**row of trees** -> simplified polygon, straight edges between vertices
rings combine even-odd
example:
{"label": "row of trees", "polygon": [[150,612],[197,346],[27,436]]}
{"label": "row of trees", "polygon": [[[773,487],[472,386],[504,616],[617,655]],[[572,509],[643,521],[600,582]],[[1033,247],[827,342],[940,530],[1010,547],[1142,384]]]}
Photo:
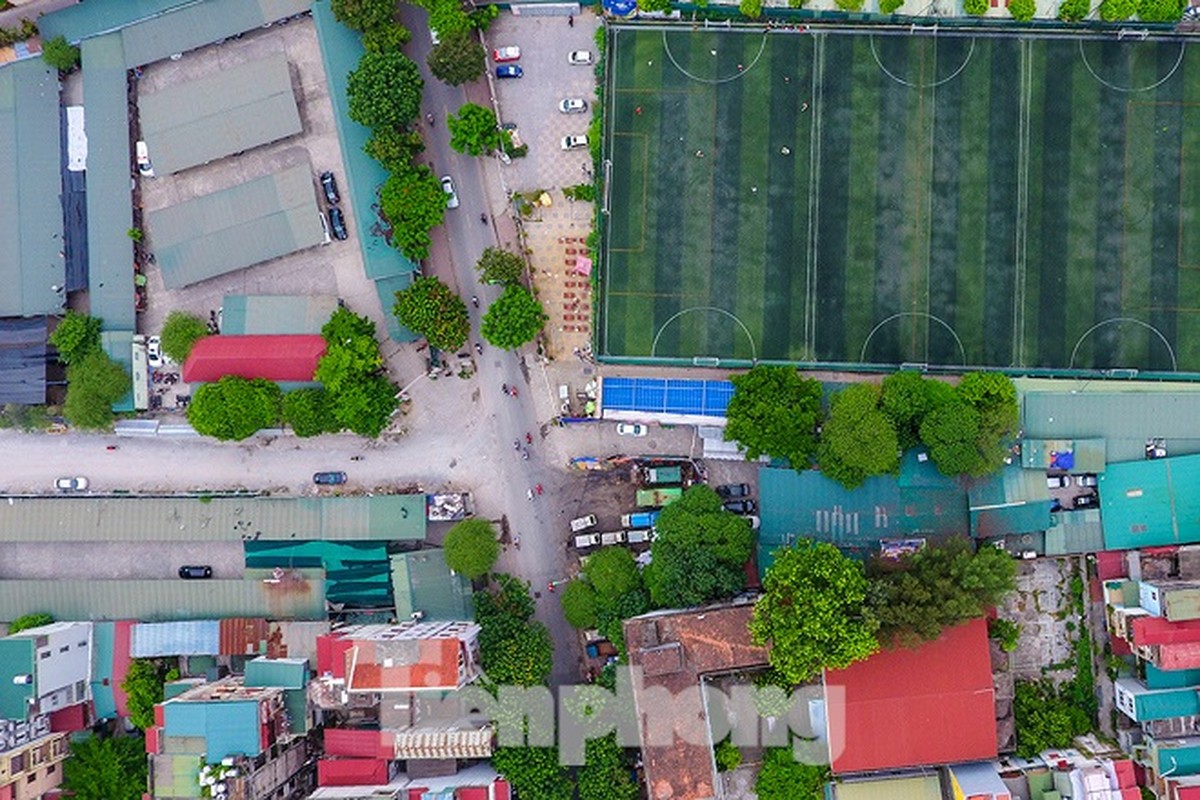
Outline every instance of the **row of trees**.
{"label": "row of trees", "polygon": [[822,384],[787,367],[761,365],[731,379],[736,390],[728,405],[725,438],[736,442],[750,460],[765,456],[788,461],[796,469],[807,469],[814,458],[824,473],[850,489],[859,485],[868,477],[897,471],[902,451],[922,444],[943,474],[979,477],[999,469],[1008,457],[1010,442],[1018,426],[1017,392],[1010,378],[998,373],[969,373],[955,387],[908,370],[889,375],[879,388],[871,384],[853,384],[832,396],[828,417],[822,416]]}
{"label": "row of trees", "polygon": [[102,350],[100,333],[102,324],[101,319],[69,311],[50,335],[49,341],[57,349],[59,361],[67,365],[66,377],[68,385],[63,414],[72,424],[80,428],[102,430],[110,428],[114,420],[112,405],[129,393],[132,386],[129,373]]}

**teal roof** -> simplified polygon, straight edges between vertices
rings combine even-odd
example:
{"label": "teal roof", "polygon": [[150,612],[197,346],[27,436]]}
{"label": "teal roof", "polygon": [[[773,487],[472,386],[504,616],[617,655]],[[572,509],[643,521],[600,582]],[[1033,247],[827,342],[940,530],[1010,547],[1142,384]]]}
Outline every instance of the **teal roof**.
{"label": "teal roof", "polygon": [[424,621],[437,621],[474,620],[473,600],[470,582],[462,575],[452,574],[446,563],[444,550],[437,548],[396,554],[391,557],[393,589],[397,620],[407,620],[417,611],[422,612]]}
{"label": "teal roof", "polygon": [[60,171],[61,148],[58,74],[40,59],[28,59],[0,68],[0,240],[6,244],[4,258],[0,260],[0,282],[6,289],[0,296],[0,317],[60,314],[64,298],[51,287],[65,285],[65,260],[63,256],[63,211],[60,199],[62,181]]}
{"label": "teal roof", "polygon": [[388,541],[278,541],[258,540],[244,543],[246,567],[261,568],[304,566],[324,568],[326,576],[326,599],[332,603],[342,603],[355,608],[389,607],[393,604],[387,547]]}
{"label": "teal roof", "polygon": [[310,714],[306,688],[300,689],[289,689],[284,691],[284,702],[287,709],[290,733],[298,735],[306,733],[309,727],[309,718]]}
{"label": "teal roof", "polygon": [[166,288],[176,289],[320,244],[324,237],[311,166],[306,162],[167,207],[147,212],[146,222]]}
{"label": "teal roof", "polygon": [[1051,499],[1044,471],[1022,469],[1017,466],[1010,466],[975,482],[969,492],[971,535],[979,540],[1012,534],[1046,530],[1051,524]]}
{"label": "teal roof", "polygon": [[92,648],[92,665],[90,685],[96,719],[114,718],[117,713],[115,697],[113,690],[114,681],[113,666],[115,647],[115,625],[111,622],[98,622],[93,625]]}
{"label": "teal roof", "polygon": [[1200,543],[1200,492],[1195,490],[1200,483],[1200,454],[1170,458],[1136,461],[1109,465],[1108,471],[1098,479],[1106,549],[1118,550],[1165,545]]}
{"label": "teal roof", "polygon": [[274,687],[290,689],[302,689],[307,686],[308,676],[308,660],[289,658],[271,659],[264,657],[259,657],[246,662],[244,684],[248,687]]}
{"label": "teal roof", "polygon": [[36,687],[31,683],[14,683],[14,677],[35,674],[35,640],[27,638],[0,638],[0,719],[25,720],[29,709],[28,701],[36,697]]}
{"label": "teal roof", "polygon": [[1148,761],[1160,775],[1169,769],[1178,775],[1191,775],[1200,774],[1200,737],[1171,737],[1157,740],[1148,734],[1146,738],[1149,749],[1147,755]]}
{"label": "teal roof", "polygon": [[396,302],[396,293],[411,285],[414,279],[413,273],[405,273],[401,275],[377,279],[375,283],[376,289],[386,320],[388,334],[392,340],[400,342],[412,342],[422,337],[400,325],[392,310]]}
{"label": "teal roof", "polygon": [[1144,662],[1146,686],[1151,689],[1160,689],[1194,687],[1200,686],[1200,669],[1170,670],[1162,670],[1148,662]]}
{"label": "teal roof", "polygon": [[1088,439],[1072,440],[1068,439],[1046,440],[1024,439],[1021,443],[1021,466],[1030,469],[1050,470],[1049,469],[1063,470],[1074,474],[1103,472],[1106,464],[1106,448],[1104,439]]}
{"label": "teal roof", "polygon": [[62,36],[69,42],[77,44],[85,38],[113,31],[136,22],[162,13],[178,6],[190,4],[195,0],[90,0],[41,16],[38,20],[39,32],[46,39]]}
{"label": "teal roof", "polygon": [[254,699],[221,700],[217,701],[193,700],[177,698],[163,704],[164,727],[162,736],[194,739],[203,738],[205,742],[204,755],[208,763],[217,763],[224,758],[237,755],[256,756],[261,752],[258,701]]}
{"label": "teal roof", "polygon": [[1166,438],[1169,451],[1174,455],[1200,453],[1200,438],[1194,421],[1200,416],[1200,391],[1106,391],[1093,382],[1092,387],[1074,392],[1030,392],[1021,394],[1022,424],[1025,437],[1031,439],[1078,439],[1101,438],[1106,440],[1106,457],[1109,463],[1143,459],[1146,439]]}
{"label": "teal roof", "polygon": [[[132,347],[134,332],[127,330],[106,330],[101,333],[101,347],[108,356],[123,367],[128,375],[133,376],[133,364]],[[117,412],[133,411],[135,407],[132,380],[131,376],[130,388],[123,397],[112,405],[112,409]]]}
{"label": "teal roof", "polygon": [[1105,549],[1103,528],[1099,509],[1093,508],[1058,512],[1051,514],[1054,524],[1045,531],[1045,542],[1043,554],[1047,556],[1057,556],[1073,554],[1094,553]]}
{"label": "teal roof", "polygon": [[332,295],[292,296],[246,295],[227,295],[223,298],[221,332],[227,335],[284,334],[320,334],[322,328],[338,307],[338,298]]}

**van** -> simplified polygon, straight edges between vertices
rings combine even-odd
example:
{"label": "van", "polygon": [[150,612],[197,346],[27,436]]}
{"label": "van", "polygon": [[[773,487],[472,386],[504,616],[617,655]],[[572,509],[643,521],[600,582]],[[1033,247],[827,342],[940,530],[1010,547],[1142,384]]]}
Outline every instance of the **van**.
{"label": "van", "polygon": [[574,536],[574,547],[577,549],[584,549],[599,546],[601,542],[601,538],[599,533],[592,533],[588,534],[582,534]]}
{"label": "van", "polygon": [[629,544],[644,544],[652,542],[656,537],[656,530],[652,528],[628,531],[626,542]]}
{"label": "van", "polygon": [[578,533],[594,526],[597,524],[597,516],[589,514],[585,516],[574,519],[570,522],[570,528],[573,533]]}
{"label": "van", "polygon": [[622,530],[610,532],[605,532],[601,534],[601,543],[606,546],[622,544],[626,542],[626,531]]}

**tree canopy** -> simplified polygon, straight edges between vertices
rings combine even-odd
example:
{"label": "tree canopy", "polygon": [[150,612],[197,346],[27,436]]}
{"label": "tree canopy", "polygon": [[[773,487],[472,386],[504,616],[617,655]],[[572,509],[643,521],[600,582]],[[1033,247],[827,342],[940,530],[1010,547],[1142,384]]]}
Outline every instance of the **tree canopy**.
{"label": "tree canopy", "polygon": [[519,284],[525,273],[526,265],[523,259],[518,255],[505,250],[493,247],[487,247],[476,265],[482,281],[493,284]]}
{"label": "tree canopy", "polygon": [[757,365],[748,372],[731,378],[735,390],[727,408],[727,424],[724,436],[727,441],[735,441],[749,460],[757,459],[762,455],[787,459],[795,469],[805,469],[817,446],[816,429],[821,410],[822,389],[818,381],[802,377],[791,367]]}
{"label": "tree canopy", "polygon": [[374,52],[385,53],[398,51],[411,40],[411,32],[405,27],[397,23],[388,23],[370,29],[364,32],[362,38],[363,47],[368,52]]}
{"label": "tree canopy", "polygon": [[419,133],[396,128],[380,128],[373,130],[362,150],[391,172],[407,169],[415,156],[425,150],[424,142]]}
{"label": "tree canopy", "polygon": [[455,351],[465,343],[469,334],[469,321],[465,303],[445,284],[434,276],[425,276],[416,279],[409,287],[396,293],[396,302],[393,312],[401,325],[426,338],[431,346],[445,351]]}
{"label": "tree canopy", "polygon": [[8,624],[7,636],[26,630],[38,627],[52,623],[54,619],[52,615],[48,613],[30,613],[18,617]]}
{"label": "tree canopy", "polygon": [[68,43],[62,35],[43,41],[42,46],[42,56],[47,65],[61,72],[68,72],[80,64],[80,49]]}
{"label": "tree canopy", "polygon": [[830,414],[822,428],[818,457],[819,467],[824,474],[848,488],[856,488],[868,477],[897,471],[899,465],[900,449],[896,431],[891,421],[879,408],[880,392],[875,386],[865,383],[849,385],[833,398]]}
{"label": "tree canopy", "polygon": [[169,313],[165,320],[161,335],[161,345],[163,353],[180,365],[185,362],[196,342],[209,334],[207,323],[195,315],[176,310]]}
{"label": "tree canopy", "polygon": [[471,580],[481,577],[491,569],[499,554],[499,544],[494,527],[485,519],[474,518],[462,520],[451,527],[443,543],[447,565],[453,570]]}
{"label": "tree canopy", "polygon": [[433,46],[427,59],[427,63],[432,74],[442,82],[455,86],[470,82],[482,77],[486,70],[486,53],[471,30],[462,30],[440,34],[440,43]]}
{"label": "tree canopy", "polygon": [[565,618],[569,624],[578,629],[585,629],[594,628],[597,624],[597,592],[587,580],[577,578],[568,581],[561,594],[560,600]]}
{"label": "tree canopy", "polygon": [[1016,754],[1022,757],[1031,757],[1048,750],[1070,747],[1074,738],[1091,730],[1091,722],[1086,712],[1080,707],[1071,703],[1063,692],[1058,690],[1048,679],[1036,682],[1018,681],[1015,686],[1013,709],[1017,741]]}
{"label": "tree canopy", "polygon": [[591,555],[583,568],[583,573],[600,598],[606,601],[610,601],[641,586],[641,579],[638,567],[631,552],[625,547],[611,546],[602,548]]}
{"label": "tree canopy", "polygon": [[492,766],[511,783],[515,795],[525,800],[573,800],[575,787],[574,783],[567,772],[559,763],[557,748],[521,747],[499,747],[492,756]]}
{"label": "tree canopy", "polygon": [[70,757],[63,762],[63,789],[76,800],[141,800],[146,785],[148,764],[144,741],[140,736],[124,736],[113,738],[90,735],[85,738],[73,740],[70,745]]}
{"label": "tree canopy", "polygon": [[[384,362],[375,333],[375,324],[367,317],[355,314],[345,307],[339,307],[322,329],[322,335],[327,343],[326,353],[318,363],[315,377],[324,387],[332,422],[321,416],[313,417],[313,425],[326,425],[335,429],[343,428],[368,438],[378,437],[386,426],[397,406],[396,387],[388,378],[384,369]],[[319,406],[313,407],[314,414],[320,414]]]}
{"label": "tree canopy", "polygon": [[943,474],[950,475],[964,474],[976,477],[988,474],[1002,467],[1009,454],[1010,441],[1015,433],[1019,416],[1015,386],[1007,376],[999,373],[970,373],[964,377],[943,402],[932,408],[920,423],[920,438],[929,449],[930,456]]}
{"label": "tree canopy", "polygon": [[1091,0],[1063,0],[1059,7],[1058,15],[1060,20],[1067,21],[1080,21],[1086,17],[1091,9]]}
{"label": "tree canopy", "polygon": [[541,330],[547,317],[541,304],[529,290],[519,285],[509,284],[498,299],[491,304],[485,313],[481,325],[481,333],[486,340],[494,346],[509,350],[515,349],[534,339]]}
{"label": "tree canopy", "polygon": [[443,223],[449,195],[442,190],[439,180],[428,167],[422,164],[410,164],[401,168],[394,164],[390,176],[380,189],[380,211],[390,225],[390,242],[407,257],[415,261],[427,258],[429,251],[430,241],[429,230]]}
{"label": "tree canopy", "polygon": [[355,70],[349,74],[347,85],[348,113],[351,119],[369,128],[395,127],[400,128],[408,125],[418,116],[423,85],[418,66],[400,51],[391,50],[384,52],[364,52]]}
{"label": "tree canopy", "polygon": [[868,582],[862,566],[846,557],[834,545],[802,539],[793,546],[774,550],[774,562],[764,577],[764,592],[757,602],[749,628],[755,644],[770,645],[770,663],[790,684],[800,684],[819,674],[823,668],[843,668],[868,657],[879,649],[876,633],[879,624],[864,606],[868,593]]}
{"label": "tree canopy", "polygon": [[248,380],[237,376],[224,376],[214,383],[203,384],[195,391],[187,412],[187,420],[198,433],[222,440],[243,440],[261,429],[278,425],[281,419],[282,405],[282,394],[277,384],[263,379]]}
{"label": "tree canopy", "polygon": [[154,725],[154,706],[164,700],[164,683],[179,679],[179,669],[166,667],[157,661],[145,659],[134,659],[130,664],[125,677],[121,684],[121,688],[126,694],[130,721],[137,727],[144,730]]}
{"label": "tree canopy", "polygon": [[88,352],[69,365],[66,372],[68,387],[63,409],[64,416],[74,425],[80,428],[102,430],[110,427],[114,418],[112,404],[120,400],[131,390],[131,379],[124,367],[98,348]]}
{"label": "tree canopy", "polygon": [[341,427],[333,412],[333,405],[328,392],[323,388],[302,388],[286,394],[282,401],[283,418],[292,428],[294,433],[300,437],[311,437],[327,433],[337,432]]}
{"label": "tree canopy", "polygon": [[79,360],[90,353],[100,349],[102,320],[70,310],[58,324],[49,337],[49,342],[58,350],[58,360],[65,364],[70,364]]}
{"label": "tree canopy", "polygon": [[830,777],[829,769],[824,766],[798,763],[794,758],[790,748],[768,748],[763,755],[763,762],[755,782],[754,790],[760,800],[821,800],[825,797],[824,788]]}
{"label": "tree canopy", "polygon": [[480,626],[480,657],[489,681],[497,685],[533,686],[546,683],[553,666],[553,644],[548,630],[544,624],[533,620],[533,601],[527,583],[508,575],[497,575],[494,588],[474,593],[474,602],[477,622]]}
{"label": "tree canopy", "polygon": [[450,146],[458,152],[476,156],[491,152],[500,147],[501,141],[501,133],[494,110],[469,102],[461,106],[456,114],[447,117],[447,126],[450,133]]}
{"label": "tree canopy", "polygon": [[905,450],[920,444],[920,425],[930,411],[950,399],[954,393],[953,387],[944,382],[925,378],[917,371],[905,370],[887,375],[881,386],[880,407],[891,421],[897,433],[900,447]]}
{"label": "tree canopy", "polygon": [[630,777],[631,771],[626,761],[625,754],[618,744],[614,732],[602,737],[585,742],[585,762],[576,775],[579,800],[636,800],[640,795],[637,784]]}
{"label": "tree canopy", "polygon": [[393,22],[396,5],[395,0],[331,0],[331,9],[335,18],[344,25],[360,32],[365,32],[381,26],[389,25]]}

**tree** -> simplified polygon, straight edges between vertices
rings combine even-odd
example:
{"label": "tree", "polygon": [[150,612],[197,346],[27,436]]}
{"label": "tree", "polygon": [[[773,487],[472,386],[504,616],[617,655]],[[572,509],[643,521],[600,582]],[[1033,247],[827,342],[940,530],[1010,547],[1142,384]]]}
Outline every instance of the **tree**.
{"label": "tree", "polygon": [[922,377],[918,372],[907,370],[894,373],[886,377],[881,386],[880,407],[891,421],[897,433],[900,447],[905,450],[920,444],[919,430],[921,423],[930,411],[953,397],[954,389],[947,383]]}
{"label": "tree", "polygon": [[542,305],[531,292],[522,286],[509,284],[498,299],[489,306],[482,319],[481,332],[485,339],[494,346],[509,350],[513,350],[534,339],[538,334],[547,318]]}
{"label": "tree", "polygon": [[30,613],[18,617],[8,624],[7,636],[26,630],[50,624],[55,620],[50,613]]}
{"label": "tree", "polygon": [[[1137,14],[1140,21],[1151,23],[1174,23],[1179,21],[1187,4],[1186,0],[1138,0]],[[1025,3],[1032,0],[1024,0]]]}
{"label": "tree", "polygon": [[726,737],[714,746],[714,759],[718,772],[726,772],[737,769],[742,763],[742,754],[739,748],[731,742],[730,738]]}
{"label": "tree", "polygon": [[868,593],[868,581],[861,565],[847,558],[833,545],[805,539],[790,547],[774,551],[774,562],[764,578],[764,593],[756,603],[749,629],[755,644],[770,645],[769,663],[791,684],[800,684],[820,673],[823,668],[839,669],[870,656],[880,648],[875,635],[879,624],[863,605]]}
{"label": "tree", "polygon": [[397,23],[389,23],[368,29],[362,36],[362,41],[364,48],[367,52],[384,53],[390,53],[397,52],[411,40],[411,32],[405,27]]}
{"label": "tree", "polygon": [[333,406],[328,393],[324,388],[306,388],[293,391],[283,397],[283,418],[292,428],[296,435],[302,437],[311,437],[327,433],[337,432],[341,428],[333,412]]}
{"label": "tree", "polygon": [[484,519],[474,518],[460,521],[449,530],[443,544],[447,566],[472,581],[488,573],[499,555],[499,543],[494,529],[491,523]]}
{"label": "tree", "polygon": [[215,382],[201,385],[195,392],[187,411],[187,420],[198,433],[222,440],[244,440],[261,429],[278,425],[281,419],[282,405],[282,394],[277,384],[263,379],[248,380],[240,377],[227,375]]}
{"label": "tree", "polygon": [[91,735],[72,741],[70,745],[70,756],[63,764],[63,790],[76,800],[140,800],[146,785],[148,765],[143,738],[136,736],[125,736],[110,738]]}
{"label": "tree", "polygon": [[669,10],[670,6],[670,0],[637,0],[637,5],[639,10],[648,12],[665,11]]}
{"label": "tree", "polygon": [[482,77],[486,70],[486,53],[473,33],[468,30],[447,32],[440,37],[441,41],[431,49],[427,61],[431,73],[442,82],[455,86],[470,82]]}
{"label": "tree", "polygon": [[1014,20],[1024,22],[1031,20],[1036,13],[1036,5],[1035,0],[1010,0],[1008,8]]}
{"label": "tree", "polygon": [[623,547],[612,546],[602,548],[590,556],[583,569],[583,573],[601,601],[609,601],[641,587],[642,583],[638,567],[630,551]]}
{"label": "tree", "polygon": [[871,384],[860,383],[849,386],[833,397],[830,415],[823,427],[818,452],[818,463],[823,473],[848,488],[857,488],[867,477],[895,472],[898,468],[900,451],[897,434],[890,420],[878,407],[880,395],[879,390]]}
{"label": "tree", "polygon": [[469,322],[465,302],[436,277],[426,276],[416,279],[409,287],[396,293],[396,303],[392,311],[401,325],[426,338],[431,346],[441,350],[454,351],[464,344],[469,334]]}
{"label": "tree", "polygon": [[904,0],[880,0],[880,12],[883,14],[894,14],[903,4]]}
{"label": "tree", "polygon": [[484,251],[476,266],[482,280],[487,283],[508,285],[513,284],[519,284],[525,274],[526,265],[523,259],[518,255],[498,248],[488,247]]}
{"label": "tree", "polygon": [[60,35],[42,42],[42,56],[47,65],[63,73],[68,72],[75,68],[80,63],[80,49],[68,43],[64,37]]}
{"label": "tree", "polygon": [[1091,0],[1063,0],[1059,7],[1059,19],[1065,21],[1077,22],[1082,20],[1090,13],[1091,7]]}
{"label": "tree", "polygon": [[1047,750],[1069,747],[1074,737],[1088,732],[1091,728],[1087,713],[1083,709],[1068,702],[1063,693],[1046,680],[1036,682],[1018,681],[1015,686],[1013,705],[1018,756],[1030,757]]}
{"label": "tree", "polygon": [[944,629],[982,616],[1014,588],[1015,562],[1007,553],[994,547],[984,546],[974,553],[968,539],[958,537],[936,546],[926,546],[915,554],[904,556],[897,565],[875,562],[870,569],[871,581],[867,604],[871,615],[879,622],[878,638],[883,646],[902,645],[908,646],[937,638]]}
{"label": "tree", "polygon": [[383,359],[375,333],[375,323],[364,316],[355,314],[344,307],[339,307],[321,330],[327,344],[326,353],[318,363],[315,378],[325,387],[335,428],[344,428],[364,437],[375,438],[384,430],[397,406],[396,388],[386,376]]}
{"label": "tree", "polygon": [[825,797],[824,788],[831,776],[826,766],[804,764],[796,762],[789,748],[769,748],[764,753],[762,766],[756,778],[754,790],[760,800],[821,800]]}
{"label": "tree", "polygon": [[927,414],[920,427],[921,440],[929,448],[931,457],[945,475],[963,474],[978,477],[1001,468],[1009,454],[1009,442],[1016,429],[1019,417],[1015,387],[1007,376],[997,373],[970,373],[963,378],[950,397]]}
{"label": "tree", "polygon": [[468,102],[461,106],[456,114],[447,117],[447,127],[451,134],[450,145],[455,151],[475,156],[490,153],[500,146],[501,141],[500,130],[495,113],[490,109]]}
{"label": "tree", "polygon": [[68,366],[66,373],[68,388],[62,414],[74,425],[86,429],[109,429],[113,420],[112,405],[125,396],[131,389],[131,380],[124,367],[113,360],[103,350],[95,349]]}
{"label": "tree", "polygon": [[428,256],[430,242],[429,231],[443,222],[448,196],[442,189],[439,181],[426,165],[410,165],[399,170],[394,170],[380,190],[380,211],[391,226],[390,237],[391,244],[412,260],[419,260]]}
{"label": "tree", "polygon": [[378,27],[387,25],[393,22],[396,5],[395,0],[332,0],[331,9],[336,19],[344,25],[360,32],[366,32]]}
{"label": "tree", "polygon": [[653,546],[653,560],[646,568],[644,578],[651,600],[656,607],[681,608],[703,605],[717,599],[731,596],[740,590],[745,582],[742,570],[720,561],[710,551],[656,541]]}
{"label": "tree", "polygon": [[587,629],[595,627],[597,623],[597,595],[596,591],[589,582],[579,579],[572,579],[566,584],[561,595],[561,603],[565,617],[569,624],[578,629]]}
{"label": "tree", "polygon": [[817,447],[816,428],[821,408],[822,389],[818,381],[801,377],[792,367],[757,365],[747,373],[730,378],[736,390],[727,407],[727,424],[724,435],[725,441],[735,441],[748,459],[755,460],[764,455],[789,460],[795,469],[805,469]]}
{"label": "tree", "polygon": [[363,148],[364,152],[382,165],[390,172],[394,172],[409,168],[413,158],[424,150],[425,146],[422,138],[418,133],[396,128],[376,128],[371,134]]}
{"label": "tree", "polygon": [[493,753],[492,766],[512,784],[514,795],[526,800],[570,800],[574,795],[574,784],[565,769],[559,764],[557,748],[521,747],[500,747]]}
{"label": "tree", "polygon": [[72,310],[68,312],[49,336],[49,341],[58,351],[58,360],[65,364],[70,364],[95,351],[100,350],[102,319],[78,313]]}
{"label": "tree", "polygon": [[406,126],[416,118],[419,112],[423,82],[416,64],[399,51],[365,52],[355,69],[349,74],[347,83],[348,113],[350,118],[369,128],[393,127],[398,128]]}
{"label": "tree", "polygon": [[739,10],[742,15],[750,19],[757,19],[761,16],[762,8],[762,0],[740,0],[739,6]]}
{"label": "tree", "polygon": [[474,598],[476,620],[480,626],[480,658],[492,684],[530,686],[544,684],[549,677],[553,664],[553,644],[548,630],[544,624],[532,620],[533,602],[529,594],[528,584],[508,575],[497,575],[495,590],[476,592]]}
{"label": "tree", "polygon": [[974,16],[981,16],[987,13],[988,5],[987,0],[964,0],[964,11],[968,14]]}
{"label": "tree", "polygon": [[130,664],[125,677],[121,684],[121,688],[126,694],[130,721],[138,728],[145,730],[155,724],[154,713],[154,706],[164,700],[164,683],[178,679],[179,675],[178,669],[166,667],[157,661],[145,659],[134,659]]}
{"label": "tree", "polygon": [[980,418],[978,412],[958,398],[936,409],[928,415],[921,425],[921,439],[929,449],[931,457],[942,473],[948,475],[983,475],[989,470],[977,446],[980,436]]}
{"label": "tree", "polygon": [[166,318],[161,335],[161,345],[163,353],[180,365],[185,362],[196,342],[210,334],[206,322],[198,317],[181,311],[171,311]]}
{"label": "tree", "polygon": [[1019,410],[1015,385],[1008,376],[996,372],[986,373],[977,372],[965,374],[955,390],[956,395],[981,414],[981,429],[989,438],[1000,439],[1010,435],[1016,430],[1019,420]]}
{"label": "tree", "polygon": [[585,742],[585,764],[578,770],[577,785],[579,800],[637,800],[639,793],[638,787],[631,778],[624,752],[617,742],[615,732],[605,736]]}
{"label": "tree", "polygon": [[1100,15],[1102,20],[1106,22],[1114,22],[1126,20],[1134,14],[1137,9],[1137,0],[1103,0],[1100,5]]}

